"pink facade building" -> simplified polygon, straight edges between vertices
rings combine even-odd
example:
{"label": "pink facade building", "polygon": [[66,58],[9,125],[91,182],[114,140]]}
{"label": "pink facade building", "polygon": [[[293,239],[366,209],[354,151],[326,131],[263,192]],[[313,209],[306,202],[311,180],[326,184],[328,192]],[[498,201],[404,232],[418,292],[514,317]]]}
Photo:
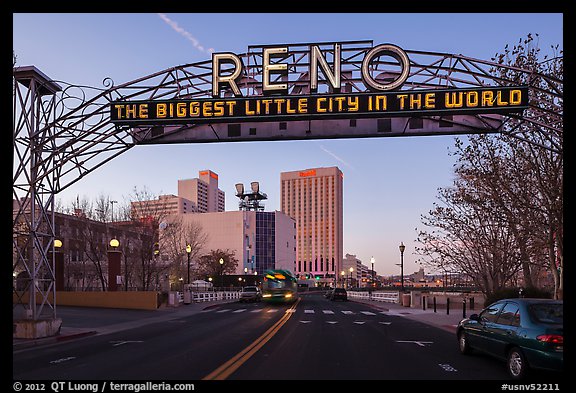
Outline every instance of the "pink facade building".
{"label": "pink facade building", "polygon": [[319,284],[335,284],[337,276],[341,269],[343,257],[343,174],[338,167],[329,167],[325,168],[317,168],[281,173],[281,211],[294,218],[296,222],[296,261],[295,272],[302,279],[310,275],[316,278]]}

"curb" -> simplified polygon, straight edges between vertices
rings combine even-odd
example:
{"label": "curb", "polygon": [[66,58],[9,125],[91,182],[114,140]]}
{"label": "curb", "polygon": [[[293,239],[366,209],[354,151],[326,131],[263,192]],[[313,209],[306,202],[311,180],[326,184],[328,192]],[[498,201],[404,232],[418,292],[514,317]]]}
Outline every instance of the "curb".
{"label": "curb", "polygon": [[[13,349],[24,349],[37,346],[49,345],[52,344],[94,335],[98,333],[96,330],[91,330],[89,331],[81,332],[42,338],[36,339],[32,339],[24,341],[13,342]],[[19,339],[22,340],[27,340],[25,339]]]}

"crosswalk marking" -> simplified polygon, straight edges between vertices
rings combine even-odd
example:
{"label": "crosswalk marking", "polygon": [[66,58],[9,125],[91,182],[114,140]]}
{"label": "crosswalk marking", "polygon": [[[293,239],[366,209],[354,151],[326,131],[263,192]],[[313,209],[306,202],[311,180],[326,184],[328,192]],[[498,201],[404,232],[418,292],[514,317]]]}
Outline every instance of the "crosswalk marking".
{"label": "crosswalk marking", "polygon": [[274,313],[278,311],[277,309],[271,309],[266,311],[268,312],[266,313]]}
{"label": "crosswalk marking", "polygon": [[380,324],[389,325],[392,323],[390,322],[379,322]]}
{"label": "crosswalk marking", "polygon": [[293,308],[289,308],[291,309],[287,309],[286,312],[287,313],[293,313],[297,310]]}
{"label": "crosswalk marking", "polygon": [[238,309],[234,311],[232,312],[234,313],[238,313],[246,311],[246,309]]}
{"label": "crosswalk marking", "polygon": [[326,314],[333,314],[335,313],[331,310],[323,310],[323,313]]}
{"label": "crosswalk marking", "polygon": [[260,309],[256,309],[251,311],[253,313],[261,312],[263,310],[261,307]]}
{"label": "crosswalk marking", "polygon": [[309,314],[314,314],[315,312],[314,310],[306,309],[305,308],[304,313]]}
{"label": "crosswalk marking", "polygon": [[339,322],[337,321],[326,321],[326,323],[333,324],[335,324]]}
{"label": "crosswalk marking", "polygon": [[367,315],[373,316],[377,314],[374,313],[369,311],[361,311],[362,314]]}
{"label": "crosswalk marking", "polygon": [[348,310],[345,310],[341,312],[346,315],[351,315],[355,313],[353,312]]}
{"label": "crosswalk marking", "polygon": [[230,311],[230,309],[224,309],[216,311],[218,313],[222,313]]}

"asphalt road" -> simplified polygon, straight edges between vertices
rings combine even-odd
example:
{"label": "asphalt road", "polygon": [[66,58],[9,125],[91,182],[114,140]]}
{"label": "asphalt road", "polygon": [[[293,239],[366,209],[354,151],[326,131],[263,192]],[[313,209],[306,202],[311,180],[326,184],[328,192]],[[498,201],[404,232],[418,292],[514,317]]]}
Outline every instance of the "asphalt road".
{"label": "asphalt road", "polygon": [[396,315],[388,315],[365,304],[353,302],[332,302],[319,295],[306,295],[293,309],[288,305],[270,305],[263,303],[228,303],[191,315],[152,323],[104,335],[98,335],[59,344],[13,352],[13,380],[71,380],[80,379],[103,380],[199,380],[207,377],[236,380],[507,380],[504,365],[485,356],[464,356],[458,353],[455,336],[444,330]]}

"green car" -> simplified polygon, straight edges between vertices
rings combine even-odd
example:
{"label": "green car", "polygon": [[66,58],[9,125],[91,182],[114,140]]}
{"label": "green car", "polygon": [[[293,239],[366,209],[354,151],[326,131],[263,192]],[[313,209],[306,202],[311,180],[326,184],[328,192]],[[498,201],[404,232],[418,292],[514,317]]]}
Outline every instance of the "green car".
{"label": "green car", "polygon": [[555,371],[563,371],[563,300],[526,298],[500,300],[490,305],[478,314],[474,314],[458,323],[457,334],[460,353],[468,354],[473,350],[481,351],[500,359],[505,360],[508,372],[513,379],[521,379],[525,377],[531,368]]}

